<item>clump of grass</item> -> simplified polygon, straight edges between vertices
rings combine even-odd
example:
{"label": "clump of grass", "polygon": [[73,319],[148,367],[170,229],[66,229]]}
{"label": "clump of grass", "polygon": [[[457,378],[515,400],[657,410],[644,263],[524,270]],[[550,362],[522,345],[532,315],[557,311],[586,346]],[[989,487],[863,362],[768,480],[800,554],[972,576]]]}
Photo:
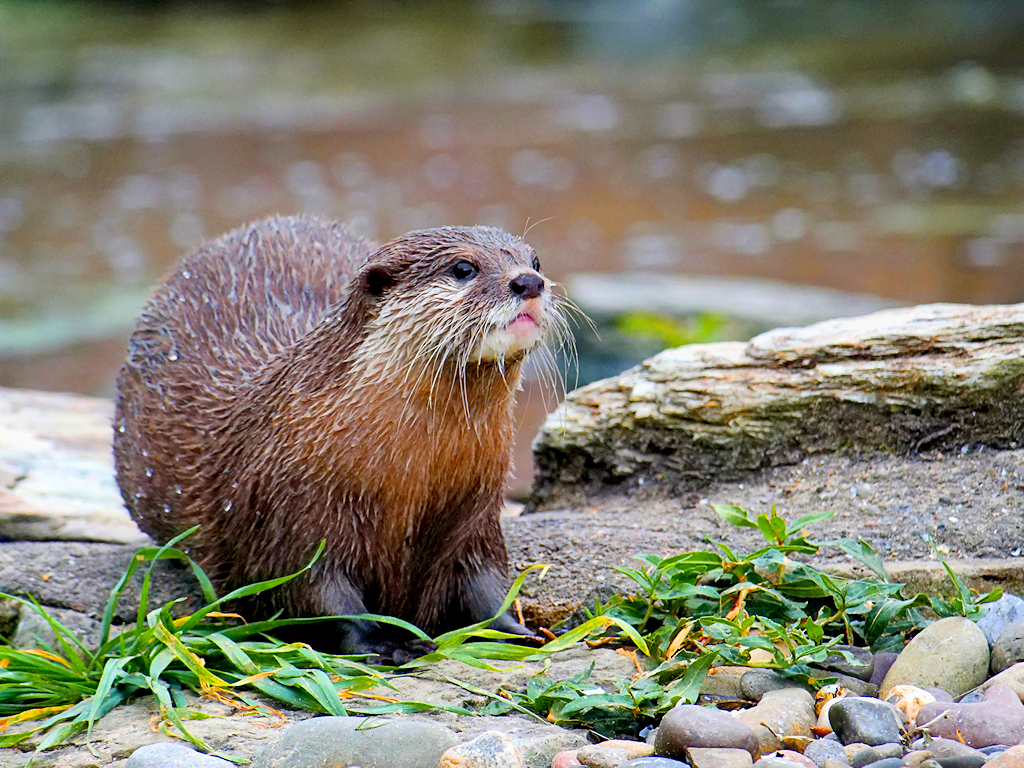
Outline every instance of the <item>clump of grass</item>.
{"label": "clump of grass", "polygon": [[[319,557],[323,544],[307,567],[292,575],[249,585],[219,598],[204,571],[174,546],[195,531],[194,527],[161,547],[141,548],[111,593],[103,616],[97,648],[89,649],[35,601],[7,595],[43,617],[57,638],[56,646],[40,650],[0,645],[0,747],[11,747],[41,735],[36,752],[52,748],[85,731],[88,737],[97,721],[132,696],[151,694],[158,700],[161,717],[197,748],[210,753],[210,747],[190,732],[184,721],[202,715],[189,709],[186,692],[205,695],[250,712],[277,714],[252,692],[292,708],[337,715],[373,715],[441,709],[467,715],[473,713],[461,707],[391,699],[369,692],[376,688],[395,688],[389,680],[396,675],[411,674],[442,659],[456,659],[471,665],[486,666],[482,659],[526,659],[555,652],[618,620],[612,617],[598,617],[541,650],[496,642],[514,636],[487,629],[487,621],[434,638],[437,650],[398,669],[368,665],[363,657],[320,653],[303,643],[283,643],[269,634],[284,626],[322,622],[324,618],[244,622],[239,615],[219,611],[224,603],[272,589],[307,571]],[[187,562],[199,582],[206,604],[192,614],[175,617],[171,612],[178,600],[149,611],[148,598],[155,563],[169,558]],[[149,563],[142,580],[136,626],[112,637],[113,616],[131,576]],[[401,626],[422,639],[431,639],[420,630],[398,619],[364,613],[357,617]],[[498,616],[509,608],[527,576],[526,571],[515,581]],[[643,648],[643,640],[624,622],[620,628]],[[15,733],[1,733],[11,726],[32,723]]]}
{"label": "clump of grass", "polygon": [[[532,678],[525,692],[505,691],[506,701],[493,701],[484,711],[495,714],[511,710],[510,704],[543,714],[550,721],[560,725],[590,728],[606,736],[630,735],[653,723],[679,702],[695,703],[706,673],[714,664],[769,668],[817,688],[837,679],[813,666],[840,652],[834,646],[841,644],[869,647],[875,651],[903,648],[908,636],[927,624],[922,608],[939,616],[962,615],[974,618],[983,612],[982,605],[1002,596],[998,588],[983,596],[971,593],[943,560],[956,595],[949,601],[923,595],[903,596],[903,585],[891,581],[880,558],[866,541],[843,539],[816,544],[808,541],[804,528],[832,516],[832,511],[805,515],[788,522],[775,512],[754,516],[736,506],[714,505],[716,512],[732,524],[760,530],[767,545],[748,554],[738,554],[726,545],[710,540],[712,549],[669,556],[639,555],[640,567],[616,569],[637,584],[637,594],[613,596],[606,604],[595,603],[587,616],[616,619],[595,643],[627,648],[641,635],[647,657],[634,679],[620,679],[611,693],[588,683],[589,671],[565,681],[555,681],[545,674]],[[847,579],[790,558],[794,555],[814,555],[824,546],[837,547],[866,566],[872,576]],[[627,625],[634,631],[624,635],[621,626]]]}

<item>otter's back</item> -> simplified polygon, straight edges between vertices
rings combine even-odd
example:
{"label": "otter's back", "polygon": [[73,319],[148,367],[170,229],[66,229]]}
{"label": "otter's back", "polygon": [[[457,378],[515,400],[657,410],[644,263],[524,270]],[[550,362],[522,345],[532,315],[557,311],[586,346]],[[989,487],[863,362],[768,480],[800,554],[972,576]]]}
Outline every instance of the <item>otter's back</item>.
{"label": "otter's back", "polygon": [[195,478],[194,486],[202,483],[218,435],[236,400],[272,357],[306,334],[345,299],[352,277],[372,252],[373,244],[352,236],[340,224],[302,216],[268,219],[234,231],[191,252],[158,287],[147,304],[130,339],[127,358],[119,376],[114,444],[118,480],[125,501],[140,527],[158,539],[167,539],[188,525],[188,504],[199,501],[185,478]]}

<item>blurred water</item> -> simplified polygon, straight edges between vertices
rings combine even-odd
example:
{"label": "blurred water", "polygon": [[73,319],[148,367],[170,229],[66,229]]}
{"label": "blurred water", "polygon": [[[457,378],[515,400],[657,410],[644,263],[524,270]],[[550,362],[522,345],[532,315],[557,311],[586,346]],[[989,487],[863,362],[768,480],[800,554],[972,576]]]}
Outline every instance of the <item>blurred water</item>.
{"label": "blurred water", "polygon": [[529,234],[548,272],[560,280],[576,272],[655,272],[763,277],[873,294],[897,301],[1017,301],[1024,293],[1024,2],[737,0],[579,0],[236,6],[0,2],[0,384],[108,393],[132,317],[149,288],[185,248],[267,213],[309,211],[349,221],[359,233],[381,240],[426,225],[488,223]]}

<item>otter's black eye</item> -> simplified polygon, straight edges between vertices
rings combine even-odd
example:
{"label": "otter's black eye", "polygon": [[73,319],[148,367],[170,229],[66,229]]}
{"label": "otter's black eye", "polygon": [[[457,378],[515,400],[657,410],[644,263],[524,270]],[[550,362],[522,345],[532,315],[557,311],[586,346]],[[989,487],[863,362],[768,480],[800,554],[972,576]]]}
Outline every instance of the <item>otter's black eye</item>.
{"label": "otter's black eye", "polygon": [[531,264],[531,268],[535,271],[539,272],[541,269],[541,265],[538,257],[535,255],[532,260]]}
{"label": "otter's black eye", "polygon": [[469,280],[477,274],[478,270],[476,266],[469,262],[465,261],[460,261],[451,268],[452,275],[458,280],[462,281]]}

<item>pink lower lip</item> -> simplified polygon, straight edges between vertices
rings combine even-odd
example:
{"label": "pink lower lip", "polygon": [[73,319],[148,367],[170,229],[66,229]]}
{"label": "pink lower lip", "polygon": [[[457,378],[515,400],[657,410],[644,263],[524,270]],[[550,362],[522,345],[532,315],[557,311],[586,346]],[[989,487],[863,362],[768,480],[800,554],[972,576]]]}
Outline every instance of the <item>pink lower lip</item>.
{"label": "pink lower lip", "polygon": [[537,324],[532,317],[527,314],[524,314],[519,316],[509,324],[508,328],[514,328],[523,327],[527,325],[536,326]]}

